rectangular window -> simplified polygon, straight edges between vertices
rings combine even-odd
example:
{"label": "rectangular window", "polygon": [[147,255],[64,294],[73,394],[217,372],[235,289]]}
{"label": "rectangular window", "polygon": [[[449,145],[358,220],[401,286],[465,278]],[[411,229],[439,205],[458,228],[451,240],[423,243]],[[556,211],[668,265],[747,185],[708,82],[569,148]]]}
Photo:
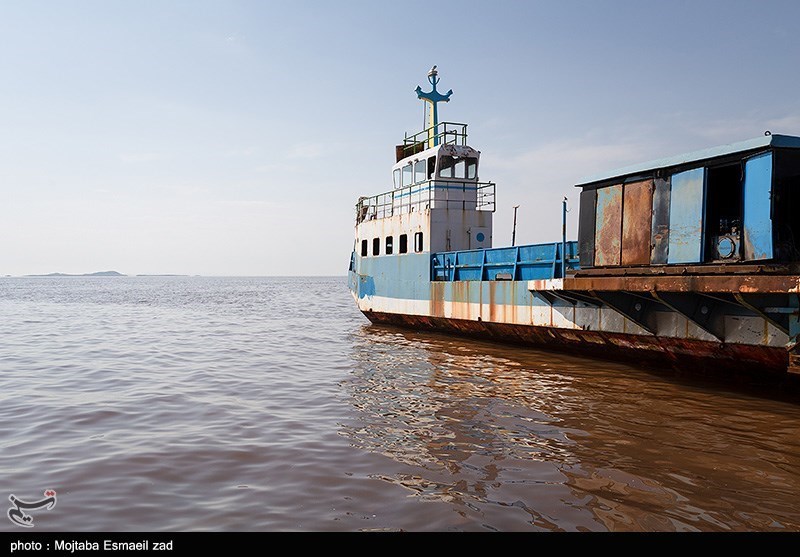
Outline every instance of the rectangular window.
{"label": "rectangular window", "polygon": [[364,257],[368,256],[368,241],[365,239],[361,241],[361,256]]}
{"label": "rectangular window", "polygon": [[399,238],[399,253],[402,254],[407,253],[408,249],[407,234],[402,234]]}
{"label": "rectangular window", "polygon": [[443,178],[453,178],[453,171],[454,161],[453,157],[444,155],[440,158],[439,171],[439,176]]}
{"label": "rectangular window", "polygon": [[465,170],[466,164],[464,159],[461,159],[455,162],[453,173],[453,178],[465,178],[466,174]]}
{"label": "rectangular window", "polygon": [[427,178],[428,180],[432,180],[434,178],[435,166],[436,157],[429,157],[427,163]]}
{"label": "rectangular window", "polygon": [[477,158],[473,157],[467,157],[466,178],[469,179],[477,179]]}
{"label": "rectangular window", "polygon": [[373,244],[372,255],[376,256],[380,255],[380,238],[374,238],[373,240]]}
{"label": "rectangular window", "polygon": [[393,188],[397,188],[401,187],[401,177],[400,175],[401,173],[400,169],[395,169],[393,172]]}
{"label": "rectangular window", "polygon": [[414,166],[414,182],[417,183],[424,182],[426,179],[426,162],[423,160],[416,162]]}
{"label": "rectangular window", "polygon": [[386,237],[385,246],[385,251],[386,255],[391,255],[393,252],[393,236],[388,236]]}
{"label": "rectangular window", "polygon": [[411,162],[409,164],[403,167],[402,172],[402,186],[408,186],[413,183],[412,168]]}
{"label": "rectangular window", "polygon": [[421,232],[416,232],[414,238],[414,246],[415,252],[422,252],[423,250],[423,233]]}

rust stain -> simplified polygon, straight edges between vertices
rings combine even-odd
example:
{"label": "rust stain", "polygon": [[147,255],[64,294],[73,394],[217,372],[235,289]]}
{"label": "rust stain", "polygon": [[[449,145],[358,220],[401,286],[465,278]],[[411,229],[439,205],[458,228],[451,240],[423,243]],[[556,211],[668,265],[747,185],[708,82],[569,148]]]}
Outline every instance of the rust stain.
{"label": "rust stain", "polygon": [[563,282],[563,290],[583,292],[592,291],[619,291],[642,292],[656,291],[667,292],[734,293],[771,293],[782,294],[797,291],[800,275],[760,275],[745,277],[738,275],[702,275],[649,276],[587,276],[567,278]]}
{"label": "rust stain", "polygon": [[[769,372],[786,372],[789,365],[789,352],[784,348],[759,345],[727,344],[706,340],[638,335],[500,323],[374,312],[364,312],[367,318],[374,323],[388,324],[416,329],[427,329],[509,343],[536,346],[559,351],[638,363],[647,362],[655,365],[694,369],[698,371],[717,370],[730,372],[741,371],[752,372],[754,367]],[[793,355],[795,368],[800,364],[800,356]]]}
{"label": "rust stain", "polygon": [[457,319],[469,319],[474,318],[471,316],[470,295],[470,282],[481,283],[474,281],[457,281],[450,283],[452,286],[452,299],[451,301],[453,317]]}
{"label": "rust stain", "polygon": [[537,279],[529,281],[532,290],[547,290],[548,283],[551,282],[548,280]]}
{"label": "rust stain", "polygon": [[498,311],[499,309],[496,298],[497,283],[493,281],[484,284],[488,284],[489,294],[489,313],[488,320],[493,322],[502,321],[502,319],[498,319]]}
{"label": "rust stain", "polygon": [[447,283],[441,282],[432,282],[430,284],[430,301],[429,314],[436,317],[444,317],[444,290]]}
{"label": "rust stain", "polygon": [[621,252],[622,265],[646,265],[650,263],[650,239],[652,224],[653,180],[647,180],[639,182],[625,184],[623,196],[623,206]]}
{"label": "rust stain", "polygon": [[620,264],[621,229],[622,217],[622,183],[597,190],[597,196],[595,240],[595,266],[616,266]]}

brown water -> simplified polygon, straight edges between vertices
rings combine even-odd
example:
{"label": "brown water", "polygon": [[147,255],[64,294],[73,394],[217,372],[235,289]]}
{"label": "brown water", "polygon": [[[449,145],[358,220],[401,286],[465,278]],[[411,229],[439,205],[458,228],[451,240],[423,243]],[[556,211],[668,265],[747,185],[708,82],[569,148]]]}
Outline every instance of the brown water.
{"label": "brown water", "polygon": [[[638,367],[370,325],[355,309],[344,278],[239,278],[129,277],[121,278],[0,278],[0,498],[40,499],[46,487],[59,493],[55,509],[33,511],[35,530],[116,531],[135,530],[316,531],[395,530],[418,531],[745,531],[800,530],[800,403],[778,391],[679,376]],[[2,517],[0,531],[26,531]]]}

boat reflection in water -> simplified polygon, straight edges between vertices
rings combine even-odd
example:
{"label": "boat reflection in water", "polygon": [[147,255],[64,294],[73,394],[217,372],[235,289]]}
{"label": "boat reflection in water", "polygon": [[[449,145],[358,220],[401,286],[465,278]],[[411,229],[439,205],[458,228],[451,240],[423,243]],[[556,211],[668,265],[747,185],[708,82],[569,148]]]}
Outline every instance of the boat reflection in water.
{"label": "boat reflection in water", "polygon": [[434,529],[702,531],[793,530],[800,528],[800,509],[795,505],[800,488],[800,445],[795,434],[800,406],[695,379],[684,379],[632,366],[478,342],[432,333],[420,333],[368,324],[355,333],[353,359],[357,365],[344,386],[355,412],[341,430],[357,448],[387,456],[401,465],[395,475],[383,475],[379,479],[406,488],[417,498],[446,505],[433,505],[417,527]]}

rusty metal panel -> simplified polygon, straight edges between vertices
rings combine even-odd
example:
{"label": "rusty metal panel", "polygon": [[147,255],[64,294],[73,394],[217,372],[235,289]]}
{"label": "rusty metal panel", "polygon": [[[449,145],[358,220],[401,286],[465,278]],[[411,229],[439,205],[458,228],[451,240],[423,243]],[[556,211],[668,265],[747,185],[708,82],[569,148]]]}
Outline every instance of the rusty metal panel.
{"label": "rusty metal panel", "polygon": [[800,292],[800,275],[711,275],[703,276],[682,274],[669,276],[658,275],[648,276],[609,276],[564,278],[561,284],[564,291],[590,292],[595,291],[616,292],[620,291],[635,292],[676,292],[748,294],[794,294]]}
{"label": "rusty metal panel", "polygon": [[643,181],[625,184],[623,192],[623,213],[622,224],[621,257],[622,265],[646,265],[650,263],[650,242],[652,215],[653,180]]}
{"label": "rusty metal panel", "polygon": [[597,192],[594,188],[590,190],[583,190],[580,195],[579,222],[578,240],[579,244],[579,249],[580,267],[585,268],[592,267],[594,263],[595,233],[595,216]]}
{"label": "rusty metal panel", "polygon": [[744,185],[744,225],[743,254],[745,260],[755,260],[772,259],[773,253],[771,207],[772,173],[772,152],[750,158],[745,162]]}
{"label": "rusty metal panel", "polygon": [[671,177],[670,214],[670,228],[668,254],[668,264],[702,262],[703,248],[703,222],[705,191],[705,168],[698,168],[676,174]]}
{"label": "rusty metal panel", "polygon": [[595,255],[594,262],[595,266],[619,266],[620,260],[622,221],[622,198],[623,188],[622,184],[598,189],[597,193],[595,235]]}
{"label": "rusty metal panel", "polygon": [[653,205],[652,211],[651,244],[652,248],[651,255],[651,263],[655,265],[660,264],[666,264],[668,256],[669,236],[670,183],[670,179],[656,178],[654,182]]}

